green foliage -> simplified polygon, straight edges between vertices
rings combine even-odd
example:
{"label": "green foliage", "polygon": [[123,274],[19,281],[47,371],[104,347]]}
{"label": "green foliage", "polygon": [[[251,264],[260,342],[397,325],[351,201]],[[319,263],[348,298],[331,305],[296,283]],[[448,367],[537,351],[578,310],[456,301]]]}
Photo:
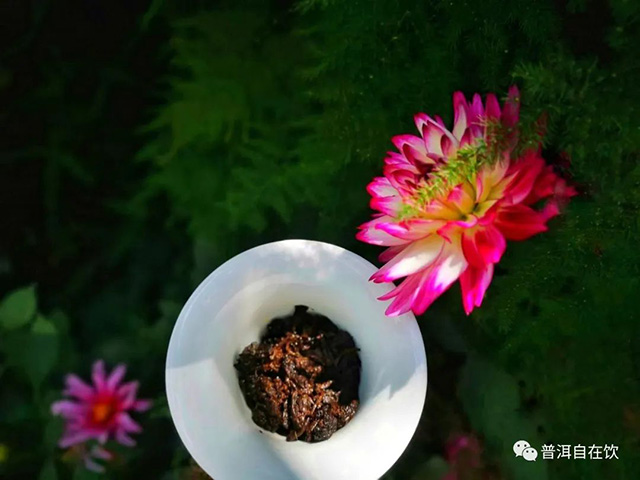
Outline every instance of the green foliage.
{"label": "green foliage", "polygon": [[305,187],[311,175],[320,173],[317,168],[299,163],[295,155],[296,124],[299,106],[290,100],[295,81],[289,74],[300,54],[298,46],[283,35],[269,35],[269,11],[266,7],[250,11],[245,8],[231,8],[174,22],[172,44],[176,74],[169,78],[169,99],[146,129],[157,136],[140,154],[141,158],[152,161],[159,167],[149,179],[149,189],[142,196],[160,191],[167,193],[176,207],[177,214],[188,219],[191,233],[220,243],[228,238],[229,233],[244,229],[260,232],[266,228],[270,211],[285,221],[290,221],[294,203],[308,197]]}
{"label": "green foliage", "polygon": [[521,458],[515,457],[513,453],[513,443],[524,438],[539,451],[541,444],[535,418],[529,418],[521,409],[521,399],[516,380],[475,354],[471,353],[468,358],[461,376],[459,386],[459,396],[475,430],[483,432],[488,446],[514,478],[525,480],[543,480],[547,478],[547,463],[540,461],[533,463],[526,462]]}
{"label": "green foliage", "polygon": [[[476,430],[500,478],[543,478],[545,464],[514,463],[506,437],[525,436],[532,443],[613,443],[621,446],[619,462],[549,462],[548,479],[629,479],[640,470],[638,444],[640,409],[640,336],[634,299],[640,283],[640,265],[635,239],[640,235],[640,95],[639,34],[640,4],[631,1],[505,2],[310,0],[287,2],[254,0],[203,2],[150,1],[131,10],[127,29],[90,36],[95,24],[82,20],[69,27],[59,23],[69,15],[51,2],[34,7],[31,27],[3,54],[0,76],[2,153],[0,165],[25,180],[3,183],[21,202],[3,232],[9,249],[0,254],[0,279],[9,292],[0,305],[0,442],[9,446],[8,460],[0,465],[2,478],[80,478],[92,475],[65,463],[55,444],[62,426],[51,419],[48,405],[60,396],[63,374],[72,370],[85,377],[93,359],[128,363],[132,377],[140,379],[142,394],[156,400],[137,449],[120,452],[124,462],[112,466],[110,478],[186,478],[193,470],[168,418],[163,379],[167,343],[178,312],[195,285],[222,261],[250,246],[282,238],[305,237],[337,243],[375,261],[378,249],[355,242],[355,226],[371,218],[365,186],[379,172],[392,135],[415,132],[414,113],[438,114],[452,124],[451,93],[495,92],[501,99],[514,81],[521,88],[523,120],[531,124],[545,111],[549,120],[544,155],[581,190],[547,232],[522,244],[510,243],[481,308],[465,319],[456,287],[421,319],[430,355],[430,391],[424,418],[408,453],[385,478],[435,478],[444,471],[443,446],[449,433]],[[432,371],[431,353],[440,349],[441,360],[466,356],[457,367]],[[457,421],[448,423],[436,408],[439,398]],[[461,333],[454,343],[443,339],[453,327]],[[569,153],[570,167],[556,161],[559,152]],[[456,385],[448,390],[440,388],[445,379]],[[452,322],[439,321],[445,312]]]}
{"label": "green foliage", "polygon": [[[0,326],[0,353],[2,360],[0,376],[2,376],[3,390],[0,394],[0,407],[3,412],[0,428],[7,425],[15,427],[29,423],[31,428],[36,424],[48,424],[42,444],[52,450],[61,432],[59,422],[48,419],[48,405],[43,394],[42,383],[56,366],[58,358],[59,334],[53,322],[37,312],[37,301],[34,287],[30,286],[10,293],[2,301],[2,317],[4,321]],[[55,479],[55,468],[51,461],[44,466],[40,478]],[[26,392],[22,387],[21,382],[14,382],[15,374],[23,376],[31,386]],[[26,460],[39,451],[41,447],[32,449],[33,453],[24,455]],[[10,449],[9,458],[15,457]],[[0,473],[3,468],[0,462]],[[28,397],[32,401],[24,401]]]}
{"label": "green foliage", "polygon": [[35,289],[31,286],[14,291],[5,298],[0,305],[0,321],[3,327],[8,330],[12,330],[23,326],[31,320],[35,314],[36,306],[36,302]]}
{"label": "green foliage", "polygon": [[31,329],[29,336],[29,340],[25,348],[26,357],[23,362],[23,367],[33,386],[37,389],[46,376],[51,370],[57,359],[58,351],[58,333],[53,323],[42,316],[38,316]]}
{"label": "green foliage", "polygon": [[2,302],[2,310],[3,326],[6,330],[3,335],[2,349],[6,357],[6,365],[21,369],[29,380],[35,392],[39,393],[40,384],[56,363],[58,352],[58,333],[55,326],[52,322],[41,315],[37,315],[34,322],[30,326],[26,325],[36,313],[36,299],[34,287],[28,287],[9,294]]}

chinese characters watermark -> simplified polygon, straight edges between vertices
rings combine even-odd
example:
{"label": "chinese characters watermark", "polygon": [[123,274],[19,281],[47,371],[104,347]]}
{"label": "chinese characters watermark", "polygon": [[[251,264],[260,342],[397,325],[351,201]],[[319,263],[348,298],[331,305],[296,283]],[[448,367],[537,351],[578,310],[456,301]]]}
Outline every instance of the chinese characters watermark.
{"label": "chinese characters watermark", "polygon": [[[585,460],[610,460],[619,459],[618,454],[618,446],[611,444],[599,445],[593,444],[589,446],[579,444],[575,445],[561,444],[556,445],[552,444],[545,444],[541,446],[542,460],[564,459]],[[525,440],[520,440],[514,443],[513,448],[516,457],[520,456],[529,461],[536,461],[539,452],[534,448]]]}

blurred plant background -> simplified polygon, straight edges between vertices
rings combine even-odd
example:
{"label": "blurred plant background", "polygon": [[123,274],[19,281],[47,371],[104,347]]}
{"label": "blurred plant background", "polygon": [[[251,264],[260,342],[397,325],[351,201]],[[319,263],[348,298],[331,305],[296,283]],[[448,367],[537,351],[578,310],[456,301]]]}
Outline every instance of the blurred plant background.
{"label": "blurred plant background", "polygon": [[[319,0],[133,0],[114,2],[95,0],[1,0],[0,5],[0,293],[0,477],[8,479],[203,479],[173,430],[164,395],[164,361],[171,329],[183,304],[199,281],[224,261],[247,248],[282,238],[309,238],[335,243],[377,262],[378,249],[355,241],[356,227],[371,217],[365,185],[379,172],[392,135],[414,132],[413,113],[438,113],[451,123],[451,93],[497,92],[502,97],[513,82],[522,88],[524,118],[548,112],[547,159],[572,159],[557,162],[582,192],[546,233],[527,242],[510,244],[481,308],[465,317],[456,285],[419,320],[429,356],[430,382],[424,414],[412,444],[384,479],[401,480],[476,479],[635,479],[640,471],[640,323],[638,319],[640,206],[640,3],[629,0],[515,0],[511,1]],[[124,361],[141,384],[140,395],[154,400],[153,410],[137,417],[144,428],[135,448],[121,448],[102,476],[87,471],[55,445],[63,425],[50,415],[50,403],[60,397],[64,374],[73,371],[86,378],[95,358],[104,358],[109,366]],[[542,444],[617,444],[619,460],[564,460],[525,462],[510,449],[521,438],[539,449]],[[471,446],[456,454],[450,446],[461,435]]]}

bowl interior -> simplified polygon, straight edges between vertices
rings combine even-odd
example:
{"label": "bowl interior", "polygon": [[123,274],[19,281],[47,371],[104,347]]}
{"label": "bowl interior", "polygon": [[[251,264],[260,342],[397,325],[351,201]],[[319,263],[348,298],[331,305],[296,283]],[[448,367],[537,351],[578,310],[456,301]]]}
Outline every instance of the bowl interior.
{"label": "bowl interior", "polygon": [[[373,285],[367,280],[376,268],[357,255],[335,246],[313,241],[291,240],[260,246],[236,256],[212,273],[195,291],[181,312],[171,338],[167,361],[166,381],[170,410],[180,436],[193,457],[208,474],[217,480],[258,479],[377,479],[397,460],[415,431],[424,404],[427,380],[425,351],[420,332],[412,314],[390,319],[384,315],[385,304],[375,299],[389,290],[391,286]],[[237,355],[245,346],[258,339],[271,319],[291,313],[295,305],[306,305],[329,318],[352,335],[360,351],[362,366],[359,409],[352,421],[326,441],[315,444],[285,441],[284,437],[260,430],[251,419],[251,414],[242,397],[233,363]]]}

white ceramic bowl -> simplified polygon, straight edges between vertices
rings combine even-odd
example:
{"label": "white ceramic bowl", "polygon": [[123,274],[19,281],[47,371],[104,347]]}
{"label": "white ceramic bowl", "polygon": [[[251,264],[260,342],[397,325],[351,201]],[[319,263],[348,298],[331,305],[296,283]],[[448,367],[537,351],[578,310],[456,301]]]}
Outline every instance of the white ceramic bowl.
{"label": "white ceramic bowl", "polygon": [[[390,290],[391,285],[377,285],[367,281],[376,268],[364,259],[337,246],[314,241],[287,240],[260,246],[244,252],[223,264],[202,282],[189,299],[180,314],[170,340],[166,368],[166,387],[170,411],[178,432],[187,449],[203,470],[216,480],[377,480],[392,466],[405,449],[416,429],[425,401],[427,382],[426,355],[421,335],[413,314],[389,319],[384,314],[386,304],[375,299]],[[233,364],[236,356],[246,345],[258,340],[264,328],[272,318],[290,313],[301,303],[326,316],[353,336],[360,351],[362,366],[359,409],[352,421],[326,441],[318,443],[286,442],[284,437],[260,430],[253,422],[240,390]]]}

